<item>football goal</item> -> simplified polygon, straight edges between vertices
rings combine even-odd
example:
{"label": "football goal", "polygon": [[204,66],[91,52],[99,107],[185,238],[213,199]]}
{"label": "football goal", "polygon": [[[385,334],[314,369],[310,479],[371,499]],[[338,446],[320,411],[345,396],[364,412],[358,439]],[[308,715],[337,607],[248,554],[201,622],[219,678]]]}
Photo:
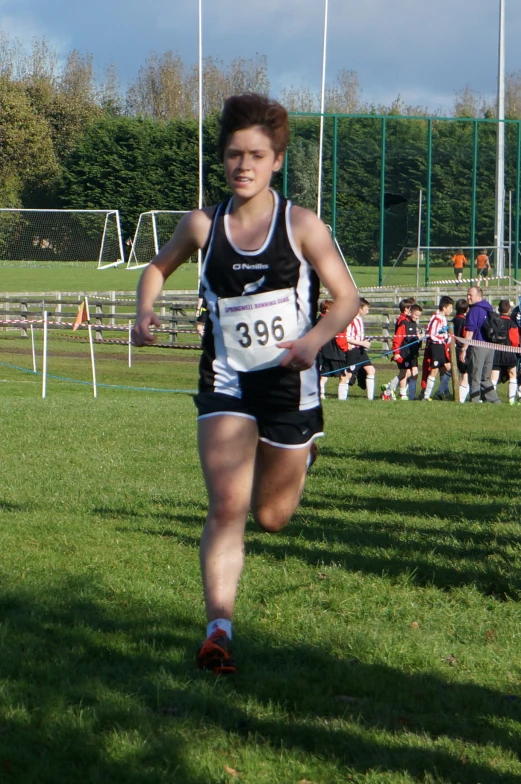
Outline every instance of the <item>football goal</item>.
{"label": "football goal", "polygon": [[115,210],[60,210],[0,208],[0,262],[46,263],[51,262],[87,262],[96,263],[98,269],[106,269],[124,263],[124,256],[119,211]]}
{"label": "football goal", "polygon": [[139,269],[148,265],[164,244],[170,239],[183,215],[187,214],[187,211],[150,211],[142,213],[139,217],[136,230],[128,256],[127,269]]}

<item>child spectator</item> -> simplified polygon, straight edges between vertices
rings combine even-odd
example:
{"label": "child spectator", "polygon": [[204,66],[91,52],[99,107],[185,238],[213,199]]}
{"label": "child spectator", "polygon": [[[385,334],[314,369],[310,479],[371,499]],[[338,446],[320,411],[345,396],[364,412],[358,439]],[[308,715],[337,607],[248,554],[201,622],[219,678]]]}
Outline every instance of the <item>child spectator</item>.
{"label": "child spectator", "polygon": [[[344,351],[339,346],[334,336],[333,338],[324,345],[319,352],[318,358],[320,377],[320,393],[321,399],[325,399],[326,395],[326,385],[329,378],[342,376],[346,364]],[[319,311],[321,317],[325,316],[334,301],[328,298],[320,303]]]}
{"label": "child spectator", "polygon": [[[399,307],[400,313],[395,324],[395,336],[403,323],[410,320],[411,307],[415,302],[415,297],[408,297],[402,299],[399,303]],[[382,392],[381,399],[386,400],[395,400],[395,391],[399,383],[399,375],[395,375],[387,385],[382,385],[381,390]]]}
{"label": "child spectator", "polygon": [[423,309],[421,305],[415,303],[410,306],[410,315],[408,319],[402,321],[396,330],[392,345],[394,362],[396,361],[399,372],[398,376],[399,380],[398,385],[400,400],[405,401],[414,400],[416,393],[416,387],[418,372],[418,357],[420,349],[422,333],[418,329],[419,320]]}
{"label": "child spectator", "polygon": [[[518,385],[517,382],[517,359],[516,354],[504,351],[499,348],[494,350],[493,369],[491,375],[491,381],[496,389],[499,382],[504,382],[508,379],[508,400],[510,405],[514,405],[516,401]],[[519,347],[520,343],[519,336],[519,331],[516,322],[512,320],[510,313],[511,307],[509,300],[503,299],[498,304],[498,312],[502,320],[504,320],[508,326],[508,331],[506,334],[506,340],[504,345]]]}
{"label": "child spectator", "polygon": [[358,314],[348,326],[345,333],[336,337],[337,345],[345,352],[344,359],[345,368],[341,376],[338,391],[338,399],[347,401],[350,383],[354,380],[354,375],[358,376],[359,384],[366,389],[368,400],[374,400],[375,376],[375,370],[365,350],[370,348],[370,340],[364,338],[364,326],[363,317],[368,315],[370,304],[366,298],[360,298]]}
{"label": "child spectator", "polygon": [[441,296],[438,311],[431,317],[427,329],[427,349],[430,355],[431,369],[427,379],[424,396],[424,400],[430,400],[438,373],[442,376],[438,393],[438,397],[447,396],[451,369],[448,349],[449,341],[447,317],[452,313],[454,302],[450,296]]}
{"label": "child spectator", "polygon": [[467,259],[460,248],[453,256],[451,260],[452,265],[456,276],[456,284],[457,286],[461,285],[462,279],[463,269],[467,261]]}
{"label": "child spectator", "polygon": [[[466,299],[461,298],[456,301],[455,305],[456,313],[452,321],[455,338],[464,338],[466,333],[466,317],[469,307]],[[457,365],[460,377],[459,392],[459,402],[463,404],[466,400],[469,392],[468,373],[468,363],[458,358]],[[461,344],[457,344],[456,352],[459,358],[459,351],[458,349]]]}

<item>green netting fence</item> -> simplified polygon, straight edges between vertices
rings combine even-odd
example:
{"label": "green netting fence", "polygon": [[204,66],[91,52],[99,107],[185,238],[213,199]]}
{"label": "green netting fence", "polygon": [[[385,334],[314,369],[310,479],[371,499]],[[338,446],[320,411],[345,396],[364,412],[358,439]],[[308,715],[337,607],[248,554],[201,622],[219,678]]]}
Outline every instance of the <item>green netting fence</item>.
{"label": "green netting fence", "polygon": [[[494,264],[495,249],[504,248],[506,272],[518,280],[520,246],[521,120],[505,120],[505,236],[502,244],[495,237],[495,193],[498,119],[490,119],[332,114],[324,117],[321,216],[331,228],[349,264],[374,269],[379,286],[394,275],[426,284],[450,275],[450,261],[456,249],[465,249],[470,275],[475,276],[475,258],[481,250],[487,250]],[[282,175],[283,192],[298,203],[316,210],[318,170],[320,115],[309,113],[291,114],[292,138]]]}

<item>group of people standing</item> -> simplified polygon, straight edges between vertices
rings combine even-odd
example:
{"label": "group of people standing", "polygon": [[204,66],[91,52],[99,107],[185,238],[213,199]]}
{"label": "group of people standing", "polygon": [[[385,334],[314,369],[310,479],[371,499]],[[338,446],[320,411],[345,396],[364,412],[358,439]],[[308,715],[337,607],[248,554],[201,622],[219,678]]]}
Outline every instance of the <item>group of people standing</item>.
{"label": "group of people standing", "polygon": [[[460,378],[458,391],[459,401],[501,403],[496,387],[500,381],[508,381],[508,402],[514,404],[518,398],[518,354],[508,349],[520,346],[521,318],[518,307],[512,312],[509,300],[500,300],[496,313],[479,286],[470,286],[466,297],[455,301],[449,296],[441,296],[437,310],[430,318],[424,331],[419,324],[423,307],[411,297],[402,299],[399,304],[400,313],[396,321],[391,353],[397,368],[396,374],[388,384],[382,386],[381,399],[394,400],[397,392],[401,401],[416,400],[420,352],[425,342],[425,348],[421,369],[421,388],[419,399],[429,400],[450,398],[449,385],[452,375],[450,352],[450,340],[456,340],[456,360]],[[342,333],[338,334],[322,348],[319,357],[321,380],[321,397],[325,398],[328,379],[333,376],[339,379],[337,396],[339,400],[348,400],[350,386],[356,382],[365,390],[369,401],[375,397],[375,369],[368,354],[372,342],[365,336],[364,318],[369,312],[370,302],[361,297],[358,314]],[[327,313],[331,300],[324,300],[319,307],[322,316]],[[469,345],[466,340],[479,341],[484,345]],[[439,387],[434,395],[434,388],[439,377]],[[449,329],[449,319],[455,310],[454,315]]]}

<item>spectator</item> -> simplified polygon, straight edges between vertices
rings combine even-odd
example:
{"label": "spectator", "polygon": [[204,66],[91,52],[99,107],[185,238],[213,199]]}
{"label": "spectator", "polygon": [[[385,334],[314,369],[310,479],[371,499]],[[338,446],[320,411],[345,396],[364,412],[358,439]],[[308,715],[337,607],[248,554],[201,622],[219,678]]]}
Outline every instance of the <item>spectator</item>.
{"label": "spectator", "polygon": [[[452,321],[455,338],[464,338],[466,335],[466,317],[469,307],[466,299],[461,298],[455,302],[456,313]],[[459,392],[459,402],[463,404],[466,400],[469,392],[468,373],[468,365],[466,361],[462,362],[458,357],[457,359],[457,367],[460,375]],[[457,350],[458,356],[460,352]]]}
{"label": "spectator", "polygon": [[430,371],[426,381],[424,400],[430,400],[438,373],[440,373],[442,377],[437,395],[440,399],[448,395],[448,384],[451,369],[448,349],[449,341],[447,317],[452,313],[454,301],[450,296],[441,296],[438,311],[431,317],[426,331],[427,337],[427,350],[430,360]]}
{"label": "spectator", "polygon": [[[516,403],[518,385],[517,382],[517,357],[515,353],[504,351],[499,347],[494,350],[493,368],[491,375],[491,381],[496,389],[499,382],[504,382],[508,380],[508,399],[510,406]],[[511,307],[509,300],[503,299],[498,304],[498,312],[501,318],[505,323],[504,329],[505,337],[504,345],[519,347],[520,344],[518,328],[516,322],[512,320],[510,315]]]}
{"label": "spectator", "polygon": [[337,336],[336,340],[338,345],[345,353],[345,367],[341,377],[338,389],[338,399],[347,401],[350,385],[358,374],[359,381],[363,378],[361,385],[366,388],[368,400],[374,400],[375,370],[367,354],[366,349],[370,348],[370,340],[365,338],[363,318],[368,314],[370,303],[364,298],[360,298],[358,314],[348,326],[343,334]]}
{"label": "spectator", "polygon": [[[491,374],[493,366],[494,348],[462,345],[459,356],[460,361],[468,363],[470,382],[470,403],[478,403],[482,400],[492,403],[501,403],[500,399],[491,380]],[[469,305],[469,311],[466,318],[466,339],[484,341],[484,336],[481,329],[487,317],[487,313],[494,310],[489,302],[483,299],[483,290],[478,286],[473,286],[468,289],[467,298]]]}
{"label": "spectator", "polygon": [[421,305],[415,303],[410,306],[410,316],[400,324],[395,333],[392,345],[394,362],[396,361],[399,373],[399,381],[398,385],[400,400],[405,401],[414,400],[416,393],[416,387],[418,372],[418,357],[421,345],[421,335],[418,329],[419,319],[423,309]]}

